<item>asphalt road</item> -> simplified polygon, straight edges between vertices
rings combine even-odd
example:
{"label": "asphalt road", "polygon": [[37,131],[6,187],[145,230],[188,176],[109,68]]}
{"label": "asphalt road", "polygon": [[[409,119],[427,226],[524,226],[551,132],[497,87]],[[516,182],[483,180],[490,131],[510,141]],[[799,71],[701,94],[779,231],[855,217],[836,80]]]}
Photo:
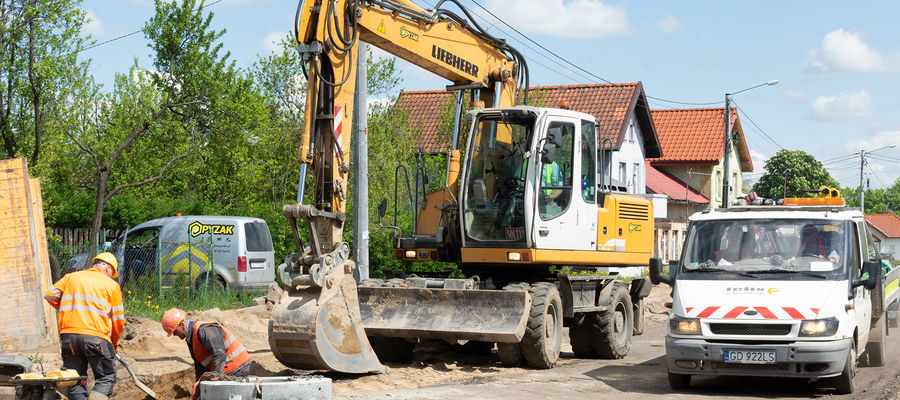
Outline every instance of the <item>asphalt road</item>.
{"label": "asphalt road", "polygon": [[[837,399],[900,399],[900,330],[894,330],[888,339],[887,365],[879,368],[862,367],[858,369],[856,394],[842,396],[835,394],[825,381],[813,382],[798,379],[731,377],[694,377],[688,390],[676,391],[670,389],[667,381],[664,357],[665,322],[649,322],[643,335],[634,337],[632,349],[623,360],[577,360],[549,370],[534,370],[523,373],[498,375],[486,378],[482,377],[411,390],[366,393],[358,396],[335,396],[336,399],[511,399],[610,399],[624,400],[653,398],[666,399],[708,399],[712,398],[741,399],[775,398],[782,399],[812,399],[826,397]],[[572,353],[563,353],[563,357],[572,358]]]}

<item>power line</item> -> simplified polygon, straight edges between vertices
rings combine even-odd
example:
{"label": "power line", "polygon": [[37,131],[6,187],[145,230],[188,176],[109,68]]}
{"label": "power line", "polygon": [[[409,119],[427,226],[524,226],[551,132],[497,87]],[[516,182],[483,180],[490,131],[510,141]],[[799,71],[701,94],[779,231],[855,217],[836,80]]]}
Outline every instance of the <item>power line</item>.
{"label": "power line", "polygon": [[888,186],[884,184],[875,172],[871,167],[868,162],[867,160],[865,163],[865,165],[869,170],[870,171],[872,176],[876,178],[876,180],[883,186],[881,187],[886,187]]}
{"label": "power line", "polygon": [[[538,43],[509,24],[484,7],[477,0],[470,0],[476,5],[497,20],[519,35],[548,53],[553,55],[567,64],[581,71],[594,78],[609,84],[614,84],[614,83],[602,77],[590,72],[557,54],[549,49]],[[715,102],[701,103],[685,102],[665,99],[647,95],[645,96],[652,99],[669,103],[687,105],[694,105],[698,106],[707,105],[715,105],[723,103],[723,101]]]}
{"label": "power line", "polygon": [[858,153],[851,153],[851,154],[835,157],[834,157],[820,161],[824,164],[827,164],[835,162],[839,162],[843,160],[848,159],[854,158],[860,154]]}
{"label": "power line", "polygon": [[[79,53],[119,40],[136,34],[142,32],[142,30],[138,30],[133,32],[126,34],[92,45],[80,50]],[[216,0],[211,3],[205,6],[209,7],[214,5],[224,0]]]}
{"label": "power line", "polygon": [[785,148],[782,146],[766,133],[734,100],[730,101],[735,104],[738,109],[751,123],[755,127],[768,139],[774,144],[781,149]]}

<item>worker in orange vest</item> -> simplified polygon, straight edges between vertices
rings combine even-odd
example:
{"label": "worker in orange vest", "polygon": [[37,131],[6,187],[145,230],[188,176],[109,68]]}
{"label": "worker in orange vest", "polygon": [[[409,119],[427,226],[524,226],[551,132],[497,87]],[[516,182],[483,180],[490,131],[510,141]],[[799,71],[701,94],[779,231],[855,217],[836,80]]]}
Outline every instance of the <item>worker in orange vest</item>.
{"label": "worker in orange vest", "polygon": [[69,399],[105,400],[111,395],[116,379],[115,351],[124,327],[124,313],[121,290],[118,282],[117,261],[112,253],[105,252],[97,255],[92,261],[92,267],[65,275],[46,292],[44,297],[52,307],[58,310],[58,321],[63,367],[76,370],[81,376],[86,376],[88,364],[93,371],[95,382],[93,389],[88,396],[85,380],[69,387],[68,394]]}
{"label": "worker in orange vest", "polygon": [[199,380],[204,373],[213,373],[217,377],[231,377],[240,378],[248,376],[250,371],[250,357],[248,352],[238,339],[226,329],[215,322],[193,321],[187,319],[186,314],[183,310],[173,308],[165,312],[162,318],[162,327],[169,336],[175,335],[186,341],[190,353],[194,361],[195,379]]}

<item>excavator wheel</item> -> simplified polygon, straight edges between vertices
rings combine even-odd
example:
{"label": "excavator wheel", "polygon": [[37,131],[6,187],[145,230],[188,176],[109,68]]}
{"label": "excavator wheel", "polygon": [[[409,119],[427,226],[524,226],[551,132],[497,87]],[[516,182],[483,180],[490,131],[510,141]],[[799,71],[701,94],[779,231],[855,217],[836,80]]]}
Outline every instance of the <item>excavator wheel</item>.
{"label": "excavator wheel", "polygon": [[533,300],[525,333],[520,345],[522,353],[530,367],[542,369],[552,368],[558,360],[561,342],[562,322],[562,302],[556,285],[546,282],[532,284],[529,290]]}
{"label": "excavator wheel", "polygon": [[[498,342],[497,345],[498,355],[501,361],[501,364],[508,367],[521,367],[526,364],[526,360],[520,348],[520,343],[512,343]],[[512,283],[503,287],[503,290],[514,291],[529,291],[529,285],[524,283]]]}
{"label": "excavator wheel", "polygon": [[613,292],[610,296],[606,311],[598,313],[598,317],[592,324],[592,334],[595,350],[600,357],[606,359],[619,359],[624,357],[630,348],[633,328],[633,307],[631,298],[627,289],[624,284],[614,283]]}
{"label": "excavator wheel", "polygon": [[597,312],[589,312],[587,313],[580,313],[576,315],[574,324],[569,327],[569,336],[574,355],[579,358],[598,358],[598,357],[591,339],[592,322],[597,321]]}

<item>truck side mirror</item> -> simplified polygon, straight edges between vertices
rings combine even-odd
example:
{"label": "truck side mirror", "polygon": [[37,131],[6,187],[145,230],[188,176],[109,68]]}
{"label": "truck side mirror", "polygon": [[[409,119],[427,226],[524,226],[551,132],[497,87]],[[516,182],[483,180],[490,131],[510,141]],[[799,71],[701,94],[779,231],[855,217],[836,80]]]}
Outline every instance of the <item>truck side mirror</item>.
{"label": "truck side mirror", "polygon": [[881,264],[877,261],[865,261],[862,268],[863,274],[858,278],[853,278],[852,283],[853,287],[863,286],[868,290],[873,290],[881,283]]}
{"label": "truck side mirror", "polygon": [[[671,285],[673,281],[671,276],[667,276],[662,274],[662,260],[658,258],[651,258],[649,265],[649,278],[653,284],[665,283]],[[670,266],[670,275],[672,270]]]}
{"label": "truck side mirror", "polygon": [[380,223],[382,218],[385,216],[386,212],[387,203],[386,199],[382,199],[378,206],[378,221],[380,225]]}
{"label": "truck side mirror", "polygon": [[556,148],[561,147],[561,126],[555,126],[548,129],[546,140],[541,151],[541,162],[545,164],[549,164],[553,162],[555,158],[555,152]]}

